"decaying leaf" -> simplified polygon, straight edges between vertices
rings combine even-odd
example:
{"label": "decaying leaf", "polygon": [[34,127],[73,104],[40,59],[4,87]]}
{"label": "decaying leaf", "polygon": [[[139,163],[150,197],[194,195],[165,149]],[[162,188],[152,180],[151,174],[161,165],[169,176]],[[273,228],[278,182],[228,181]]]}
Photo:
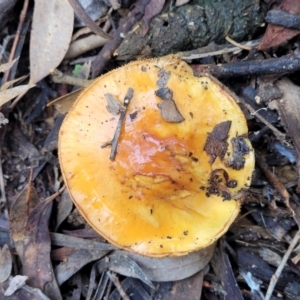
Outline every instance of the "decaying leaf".
{"label": "decaying leaf", "polygon": [[27,276],[17,275],[10,280],[9,285],[4,294],[6,296],[10,296],[14,294],[15,292],[16,291],[21,288],[21,287],[25,285],[25,283],[28,278]]}
{"label": "decaying leaf", "polygon": [[5,71],[10,69],[19,58],[19,57],[13,60],[13,61],[6,63],[0,65],[0,72],[5,72]]}
{"label": "decaying leaf", "polygon": [[106,107],[107,111],[112,114],[115,115],[116,115],[123,111],[124,112],[126,111],[126,107],[120,104],[120,102],[114,97],[115,96],[109,93],[104,94],[104,95],[108,103],[108,105]]}
{"label": "decaying leaf", "polygon": [[36,83],[42,79],[50,73],[50,70],[55,69],[60,63],[64,57],[68,49],[70,43],[73,30],[74,12],[68,1],[55,0],[51,1],[43,0],[36,0],[34,10],[30,43],[30,83]]}
{"label": "decaying leaf", "polygon": [[72,249],[67,258],[62,262],[54,268],[54,270],[58,284],[60,285],[70,278],[72,276],[84,266],[92,261],[99,259],[107,254],[109,251],[105,250],[103,251],[99,250],[87,249]]}
{"label": "decaying leaf", "polygon": [[227,165],[228,166],[229,166],[236,170],[239,170],[243,168],[245,163],[245,159],[244,156],[249,153],[250,150],[249,147],[242,136],[239,136],[235,138],[230,139],[233,147],[233,154],[232,158],[228,160]]}
{"label": "decaying leaf", "polygon": [[28,284],[33,287],[36,287],[45,292],[50,297],[56,299],[62,299],[55,279],[53,275],[52,265],[50,259],[50,239],[47,222],[46,209],[53,199],[49,198],[41,202],[38,198],[37,194],[33,186],[30,183],[21,193],[14,203],[10,214],[11,230],[13,239],[23,267],[23,274],[28,276]]}
{"label": "decaying leaf", "polygon": [[208,136],[205,144],[204,149],[206,153],[210,155],[210,162],[212,165],[218,156],[222,159],[223,159],[225,155],[227,150],[228,144],[227,140],[229,131],[231,126],[231,121],[225,121],[216,125],[213,130]]}
{"label": "decaying leaf", "polygon": [[[296,29],[286,28],[280,25],[268,24],[268,26],[261,43],[257,48],[261,50],[267,49],[272,47],[276,47],[296,36],[300,34],[300,30]],[[289,0],[283,0],[281,4],[278,7],[279,10],[286,11],[293,14],[300,14],[300,3],[299,1]]]}
{"label": "decaying leaf", "polygon": [[32,211],[29,216],[24,232],[25,237],[24,246],[24,261],[22,261],[24,275],[28,276],[28,284],[33,287],[37,287],[43,291],[51,298],[62,299],[54,274],[50,257],[50,253],[51,247],[46,214],[48,206],[53,200],[52,198],[48,198],[39,203]]}
{"label": "decaying leaf", "polygon": [[29,215],[35,206],[39,203],[39,199],[36,191],[32,184],[28,184],[25,188],[19,195],[14,202],[10,212],[10,221],[11,235],[15,244],[16,249],[21,261],[24,260],[24,253],[25,227],[28,221]]}
{"label": "decaying leaf", "polygon": [[297,156],[298,181],[297,191],[300,191],[300,138],[299,134],[300,122],[300,105],[299,100],[300,88],[296,85],[290,80],[286,76],[276,82],[276,86],[281,90],[282,94],[282,98],[278,100],[274,100],[277,104],[277,109],[279,114],[281,118],[281,121],[285,128],[288,134],[292,139],[296,150]]}
{"label": "decaying leaf", "polygon": [[5,118],[5,117],[0,111],[0,127],[1,129],[1,125],[5,125],[9,123],[7,122],[9,122],[7,118]]}
{"label": "decaying leaf", "polygon": [[78,96],[82,91],[82,89],[79,89],[67,94],[60,97],[52,101],[47,105],[50,106],[54,105],[54,106],[61,114],[65,114],[69,112],[69,111],[73,105]]}
{"label": "decaying leaf", "polygon": [[179,123],[184,121],[185,119],[184,118],[179,111],[174,100],[173,99],[173,92],[168,88],[161,88],[155,92],[156,95],[164,101],[158,104],[158,108],[160,109],[162,118],[167,122],[175,123]]}
{"label": "decaying leaf", "polygon": [[227,295],[228,299],[242,300],[244,299],[238,286],[231,266],[229,259],[227,255],[221,247],[217,247],[214,254],[212,261],[212,266],[220,281],[222,285],[225,295]]}
{"label": "decaying leaf", "polygon": [[18,96],[21,94],[25,93],[31,88],[35,86],[35,84],[29,84],[25,85],[22,85],[5,90],[0,92],[0,107],[9,101]]}
{"label": "decaying leaf", "polygon": [[0,251],[0,282],[3,282],[8,279],[11,273],[12,265],[12,259],[11,254],[9,248],[7,244],[5,244]]}
{"label": "decaying leaf", "polygon": [[4,91],[8,89],[8,88],[12,86],[16,83],[20,82],[27,78],[30,75],[26,75],[22,76],[13,80],[5,82],[0,88],[0,91]]}
{"label": "decaying leaf", "polygon": [[160,69],[158,72],[158,76],[159,78],[157,82],[157,86],[160,88],[164,88],[166,85],[168,81],[171,74],[171,72],[169,71],[165,71],[164,69]]}
{"label": "decaying leaf", "polygon": [[107,257],[109,259],[105,258],[101,260],[97,263],[98,272],[101,274],[105,269],[109,269],[120,274],[131,277],[137,278],[144,282],[146,284],[153,289],[155,289],[151,281],[150,280],[137,263],[128,256],[126,252],[122,251],[116,251]]}
{"label": "decaying leaf", "polygon": [[73,203],[70,197],[69,193],[67,189],[65,189],[61,196],[61,198],[58,204],[58,211],[56,217],[56,231],[58,228],[64,220],[68,217],[71,212],[73,207]]}

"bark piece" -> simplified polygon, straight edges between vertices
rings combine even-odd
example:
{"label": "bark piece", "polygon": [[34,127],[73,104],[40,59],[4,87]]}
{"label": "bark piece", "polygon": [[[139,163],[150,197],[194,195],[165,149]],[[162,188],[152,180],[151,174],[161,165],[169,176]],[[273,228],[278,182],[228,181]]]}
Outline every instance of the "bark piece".
{"label": "bark piece", "polygon": [[221,6],[218,1],[204,0],[197,0],[189,3],[157,16],[152,19],[149,25],[149,29],[146,35],[143,34],[143,27],[142,22],[138,25],[127,35],[122,43],[115,53],[119,59],[132,59],[141,56],[154,57],[185,50],[192,48],[199,48],[206,45],[212,41],[219,43],[224,43],[226,35],[228,35],[235,40],[239,41],[254,34],[255,30],[263,23],[264,13],[265,10],[263,5],[254,0],[249,1],[231,0],[223,1]]}

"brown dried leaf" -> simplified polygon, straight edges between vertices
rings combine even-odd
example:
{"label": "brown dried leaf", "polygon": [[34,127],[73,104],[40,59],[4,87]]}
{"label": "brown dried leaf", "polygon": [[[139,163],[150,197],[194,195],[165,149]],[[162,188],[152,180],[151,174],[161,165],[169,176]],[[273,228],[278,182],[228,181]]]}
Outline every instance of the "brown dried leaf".
{"label": "brown dried leaf", "polygon": [[71,6],[67,0],[55,0],[51,1],[45,0],[36,0],[34,10],[30,44],[30,83],[35,83],[39,81],[49,74],[51,70],[56,68],[63,59],[68,49],[71,39],[73,28],[74,12]]}
{"label": "brown dried leaf", "polygon": [[12,259],[11,254],[9,248],[7,244],[5,244],[0,251],[0,282],[2,282],[6,281],[9,277],[11,273],[12,267]]}
{"label": "brown dried leaf", "polygon": [[58,204],[58,211],[56,217],[56,225],[55,230],[57,230],[61,223],[68,217],[71,212],[73,207],[73,203],[67,189],[65,189],[61,196],[61,198]]}
{"label": "brown dried leaf", "polygon": [[158,104],[158,108],[160,109],[162,118],[167,122],[175,123],[179,123],[184,121],[185,120],[178,109],[174,100],[173,99],[173,92],[168,88],[163,87],[165,88],[160,88],[159,90],[155,91],[156,96],[157,96],[163,100],[164,101]]}
{"label": "brown dried leaf", "polygon": [[8,89],[8,88],[12,86],[16,83],[20,82],[27,78],[30,75],[26,75],[22,76],[13,80],[5,82],[0,88],[0,91],[4,91]]}
{"label": "brown dried leaf", "polygon": [[25,227],[28,221],[29,216],[34,207],[39,203],[39,199],[36,190],[30,182],[19,195],[14,202],[10,212],[10,223],[11,235],[14,242],[18,254],[22,262],[24,259],[24,251],[23,249],[25,237]]}
{"label": "brown dried leaf", "polygon": [[[268,24],[267,29],[264,35],[263,39],[261,43],[257,48],[261,50],[267,49],[272,47],[276,47],[296,36],[300,34],[300,30],[287,28],[278,25]],[[300,14],[300,1],[288,0],[283,0],[281,4],[279,5],[278,9],[281,10],[294,14]]]}
{"label": "brown dried leaf", "polygon": [[222,285],[224,291],[226,295],[227,299],[231,299],[242,300],[244,299],[239,288],[234,275],[228,256],[221,247],[218,247],[215,252],[213,258],[211,262],[211,264],[215,272],[219,278]]}
{"label": "brown dried leaf", "polygon": [[217,157],[219,157],[223,159],[227,150],[228,144],[227,139],[228,135],[231,125],[231,121],[225,121],[216,125],[213,130],[208,136],[205,144],[204,149],[209,156],[210,154],[210,165],[214,162]]}
{"label": "brown dried leaf", "polygon": [[28,218],[28,221],[24,233],[25,238],[24,243],[24,261],[22,261],[24,275],[28,276],[28,284],[33,287],[36,287],[45,292],[45,294],[54,299],[62,299],[54,274],[50,258],[51,242],[48,227],[48,219],[46,215],[48,206],[53,201],[52,197],[41,202],[33,209]]}
{"label": "brown dried leaf", "polygon": [[47,222],[47,218],[45,215],[46,209],[53,199],[50,198],[40,202],[37,194],[32,184],[29,184],[20,194],[14,203],[12,207],[10,215],[11,233],[23,267],[23,274],[28,276],[28,284],[33,287],[36,287],[45,292],[50,297],[54,299],[62,299],[56,282],[54,277],[50,257],[50,239]]}
{"label": "brown dried leaf", "polygon": [[35,86],[35,84],[29,84],[25,85],[22,85],[5,90],[0,92],[0,107],[9,101],[18,96],[21,94],[25,93],[31,88]]}
{"label": "brown dried leaf", "polygon": [[300,123],[300,105],[299,100],[300,88],[291,81],[286,77],[276,82],[276,86],[281,90],[282,94],[282,99],[276,100],[278,112],[281,118],[282,123],[286,129],[287,133],[292,139],[296,150],[297,156],[298,181],[297,191],[300,191],[300,137],[299,133]]}
{"label": "brown dried leaf", "polygon": [[51,106],[54,105],[54,106],[61,114],[65,114],[69,112],[69,111],[73,105],[78,96],[82,91],[82,89],[79,89],[72,92],[62,96],[50,102],[47,106]]}
{"label": "brown dried leaf", "polygon": [[136,262],[128,256],[126,252],[122,251],[116,251],[107,257],[109,259],[105,258],[101,259],[97,264],[97,268],[100,275],[105,269],[109,269],[122,275],[139,279],[153,289],[155,289],[151,281]]}
{"label": "brown dried leaf", "polygon": [[154,299],[161,299],[180,300],[184,299],[193,300],[197,300],[202,299],[201,295],[202,293],[203,283],[204,271],[201,271],[188,278],[181,280],[172,282],[172,286],[170,288],[170,282],[160,283],[156,292]]}
{"label": "brown dried leaf", "polygon": [[108,105],[106,107],[107,111],[112,114],[115,115],[116,115],[123,111],[124,112],[126,111],[126,107],[120,104],[120,102],[114,97],[115,96],[109,93],[104,94],[104,95],[108,103]]}
{"label": "brown dried leaf", "polygon": [[143,25],[143,35],[146,35],[149,29],[149,23],[151,19],[155,16],[160,13],[164,5],[165,1],[166,0],[151,0],[151,2],[146,6],[145,13],[143,20],[144,20]]}
{"label": "brown dried leaf", "polygon": [[67,259],[55,267],[54,271],[55,271],[56,278],[59,285],[63,283],[67,280],[84,266],[92,261],[99,259],[107,254],[110,251],[103,251],[91,249],[73,249]]}

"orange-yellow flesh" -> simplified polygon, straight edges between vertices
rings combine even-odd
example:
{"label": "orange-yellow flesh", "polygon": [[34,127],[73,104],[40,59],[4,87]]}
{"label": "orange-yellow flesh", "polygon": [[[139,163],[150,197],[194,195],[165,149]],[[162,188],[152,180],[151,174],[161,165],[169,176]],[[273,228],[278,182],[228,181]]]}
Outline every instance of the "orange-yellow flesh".
{"label": "orange-yellow flesh", "polygon": [[[209,77],[194,78],[191,68],[185,63],[175,59],[162,59],[133,63],[102,76],[80,95],[73,108],[67,116],[61,128],[59,140],[59,153],[61,166],[64,178],[74,203],[92,227],[113,244],[141,254],[151,256],[182,255],[210,245],[225,232],[239,213],[240,203],[234,200],[226,201],[220,196],[214,195],[206,196],[212,170],[222,169],[226,170],[231,180],[237,180],[237,187],[229,189],[232,197],[242,189],[249,185],[254,164],[254,154],[249,141],[245,140],[251,151],[243,157],[247,160],[243,169],[237,170],[226,166],[227,160],[231,158],[233,153],[230,139],[247,134],[247,126],[243,114],[233,99],[222,87]],[[156,96],[158,72],[161,68],[172,73],[165,86],[173,91],[173,98],[185,121],[178,123],[169,123],[163,120],[157,104],[163,101]],[[111,114],[106,109],[107,101],[104,94],[109,93],[113,95],[122,103],[129,86],[135,90],[126,114],[118,144],[117,154],[113,162],[109,159],[111,147],[100,148],[113,138],[119,117]],[[204,150],[205,141],[216,125],[227,120],[232,121],[228,137],[228,149],[224,159],[217,158],[214,163],[210,165],[210,157]]]}

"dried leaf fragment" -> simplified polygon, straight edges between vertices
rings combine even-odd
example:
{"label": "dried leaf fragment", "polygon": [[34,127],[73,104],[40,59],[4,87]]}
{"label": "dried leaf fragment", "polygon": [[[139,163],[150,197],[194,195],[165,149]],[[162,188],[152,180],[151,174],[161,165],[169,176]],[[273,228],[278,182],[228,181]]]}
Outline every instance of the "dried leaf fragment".
{"label": "dried leaf fragment", "polygon": [[[298,29],[287,28],[279,25],[269,24],[268,23],[267,29],[263,37],[263,39],[261,43],[257,48],[260,50],[268,49],[272,47],[276,47],[283,43],[300,34],[300,30]],[[287,0],[283,0],[279,6],[278,7],[279,10],[286,11],[293,14],[300,14],[300,5],[299,1]]]}
{"label": "dried leaf fragment", "polygon": [[36,83],[42,79],[50,73],[50,70],[55,69],[62,61],[68,49],[70,43],[73,30],[74,12],[68,1],[55,0],[51,1],[45,0],[36,0],[34,10],[30,43],[30,83]]}
{"label": "dried leaf fragment", "polygon": [[10,280],[9,285],[4,294],[6,296],[10,296],[12,295],[19,289],[23,286],[24,286],[26,281],[28,278],[27,276],[17,275]]}
{"label": "dried leaf fragment", "polygon": [[160,109],[162,118],[167,122],[174,123],[179,123],[184,121],[185,119],[184,118],[179,111],[174,100],[173,99],[173,92],[168,88],[161,88],[155,92],[156,95],[164,101],[158,104],[158,108]]}
{"label": "dried leaf fragment", "polygon": [[210,164],[214,163],[214,162],[218,156],[221,160],[223,159],[225,155],[227,150],[228,144],[227,140],[229,131],[231,126],[232,121],[225,121],[216,125],[213,130],[208,136],[205,144],[204,149],[210,156]]}
{"label": "dried leaf fragment", "polygon": [[104,95],[108,103],[108,105],[106,107],[107,111],[112,114],[115,115],[120,114],[118,113],[122,112],[126,111],[126,107],[120,104],[118,100],[114,97],[115,96],[109,93],[104,94]]}
{"label": "dried leaf fragment", "polygon": [[19,58],[19,57],[13,60],[13,61],[6,63],[0,65],[0,72],[5,72],[5,71],[10,69]]}
{"label": "dried leaf fragment", "polygon": [[157,82],[157,86],[160,88],[161,88],[165,87],[171,74],[171,72],[169,71],[165,71],[164,69],[160,69],[158,72],[158,76],[159,78]]}
{"label": "dried leaf fragment", "polygon": [[31,88],[35,86],[35,84],[29,84],[25,85],[22,85],[5,90],[0,92],[0,107],[9,101],[18,96],[24,93],[25,93]]}
{"label": "dried leaf fragment", "polygon": [[5,244],[0,251],[0,283],[5,282],[3,281],[7,280],[11,273],[12,267],[12,259],[11,255],[10,250],[7,244]]}
{"label": "dried leaf fragment", "polygon": [[243,168],[245,163],[245,159],[244,156],[249,153],[250,150],[249,147],[242,136],[239,136],[235,138],[230,139],[233,146],[233,154],[232,158],[229,159],[226,165],[236,170],[239,170]]}

